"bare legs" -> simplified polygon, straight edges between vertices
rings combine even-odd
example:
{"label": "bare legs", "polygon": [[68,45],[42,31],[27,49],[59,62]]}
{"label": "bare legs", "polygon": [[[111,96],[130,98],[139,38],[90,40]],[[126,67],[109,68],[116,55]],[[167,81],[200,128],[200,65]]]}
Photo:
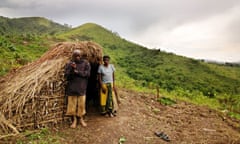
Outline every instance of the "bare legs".
{"label": "bare legs", "polygon": [[73,121],[70,127],[72,128],[76,128],[77,122],[77,117],[75,116],[73,116]]}
{"label": "bare legs", "polygon": [[87,125],[83,119],[83,117],[81,117],[80,120],[81,125],[84,127],[88,126]]}
{"label": "bare legs", "polygon": [[[69,115],[72,116],[72,123],[70,127],[72,128],[76,128],[78,123],[78,122],[84,127],[88,126],[87,125],[84,120],[83,117],[86,113],[85,107],[86,97],[87,96],[68,96],[68,101],[67,114],[65,115]],[[79,117],[79,122],[78,120]]]}
{"label": "bare legs", "polygon": [[[75,116],[73,116],[73,121],[70,127],[72,128],[76,128],[77,126],[77,117]],[[80,117],[80,124],[84,127],[88,126],[87,125],[83,118],[84,117]]]}

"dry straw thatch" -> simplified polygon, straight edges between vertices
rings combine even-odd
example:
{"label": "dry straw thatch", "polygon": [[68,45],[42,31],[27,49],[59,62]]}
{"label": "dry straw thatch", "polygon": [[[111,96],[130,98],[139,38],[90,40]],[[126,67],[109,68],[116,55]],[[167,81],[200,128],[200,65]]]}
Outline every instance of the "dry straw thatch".
{"label": "dry straw thatch", "polygon": [[72,51],[75,49],[80,49],[83,54],[86,54],[89,61],[93,64],[97,64],[101,63],[102,53],[102,48],[98,44],[91,42],[79,42],[75,43],[71,42],[63,42],[55,45],[40,58],[33,62],[18,69],[12,71],[7,75],[0,80],[1,82],[0,87],[1,91],[0,96],[0,139],[7,135],[16,134],[22,130],[29,127],[39,127],[51,123],[57,123],[63,120],[64,100],[64,80],[63,73],[65,64],[71,59]]}

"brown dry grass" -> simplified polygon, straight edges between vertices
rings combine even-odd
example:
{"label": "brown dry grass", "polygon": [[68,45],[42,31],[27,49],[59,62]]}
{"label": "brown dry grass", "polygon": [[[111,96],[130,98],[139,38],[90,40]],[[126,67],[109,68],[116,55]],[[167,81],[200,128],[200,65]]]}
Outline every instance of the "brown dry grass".
{"label": "brown dry grass", "polygon": [[[0,87],[1,91],[0,96],[0,109],[2,113],[0,113],[0,125],[1,129],[0,132],[0,136],[4,134],[14,133],[18,133],[18,130],[14,126],[21,124],[24,124],[24,119],[22,115],[24,113],[31,113],[32,116],[38,114],[36,108],[38,104],[36,97],[47,96],[51,97],[53,92],[54,93],[62,91],[62,86],[64,82],[63,76],[63,72],[65,64],[70,60],[72,53],[73,49],[80,49],[83,54],[87,55],[88,60],[92,63],[100,63],[102,56],[102,48],[98,44],[91,42],[80,42],[76,43],[64,42],[55,45],[40,58],[33,62],[18,69],[13,70],[8,74],[0,80],[1,82]],[[28,102],[28,110],[26,110],[26,105]],[[45,107],[40,109],[46,109]],[[47,104],[46,102],[46,107],[48,107]]]}

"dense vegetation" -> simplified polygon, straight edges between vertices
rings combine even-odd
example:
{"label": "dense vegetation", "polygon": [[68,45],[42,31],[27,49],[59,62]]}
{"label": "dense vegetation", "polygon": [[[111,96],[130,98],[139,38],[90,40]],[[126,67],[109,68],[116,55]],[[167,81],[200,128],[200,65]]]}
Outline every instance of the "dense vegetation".
{"label": "dense vegetation", "polygon": [[189,58],[178,56],[174,54],[163,52],[160,50],[150,50],[146,48],[140,46],[136,44],[130,43],[111,32],[105,29],[93,24],[87,24],[80,27],[67,32],[59,36],[59,38],[65,38],[65,40],[92,40],[97,42],[104,47],[104,52],[111,55],[113,58],[114,63],[116,63],[119,67],[124,68],[123,72],[135,80],[141,81],[140,85],[144,87],[149,85],[149,83],[153,83],[157,85],[166,90],[171,91],[180,88],[187,90],[194,91],[198,91],[203,92],[204,95],[211,97],[218,93],[236,94],[240,94],[240,87],[239,89],[240,79],[239,66],[229,66],[217,64],[210,64],[203,61],[191,59]]}
{"label": "dense vegetation", "polygon": [[57,33],[63,32],[71,28],[61,25],[52,21],[48,20],[44,18],[38,17],[34,17],[16,18],[11,19],[4,17],[0,16],[0,34],[2,35],[11,34],[46,34],[53,35]]}
{"label": "dense vegetation", "polygon": [[[176,96],[193,101],[200,100],[200,102],[205,104],[209,102],[218,108],[230,110],[235,113],[240,113],[240,103],[239,99],[240,93],[240,68],[239,64],[233,64],[229,63],[223,64],[211,63],[207,63],[202,60],[196,60],[161,51],[161,49],[150,50],[137,44],[128,41],[120,37],[116,32],[112,32],[96,24],[88,23],[76,28],[71,29],[60,25],[42,18],[26,18],[14,19],[0,18],[0,23],[4,23],[4,25],[0,25],[0,30],[3,34],[0,38],[0,74],[3,75],[12,68],[20,66],[38,58],[49,48],[52,43],[59,41],[81,41],[88,40],[97,42],[103,47],[104,53],[110,55],[112,61],[117,68],[117,82],[119,86],[146,91],[153,91],[152,88],[160,87],[161,94],[162,93]],[[48,26],[43,29],[43,23],[44,23]],[[3,31],[7,28],[9,32]]]}

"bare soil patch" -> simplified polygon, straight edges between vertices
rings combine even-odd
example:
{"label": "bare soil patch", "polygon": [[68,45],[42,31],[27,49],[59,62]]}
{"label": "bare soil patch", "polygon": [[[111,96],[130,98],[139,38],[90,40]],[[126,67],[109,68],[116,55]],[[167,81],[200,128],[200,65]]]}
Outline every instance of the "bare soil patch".
{"label": "bare soil patch", "polygon": [[[162,144],[166,143],[179,144],[240,144],[240,121],[229,118],[216,111],[203,106],[198,106],[188,103],[180,101],[173,105],[169,106],[162,105],[154,99],[154,95],[143,94],[121,89],[119,93],[121,100],[120,108],[116,117],[113,118],[102,116],[94,109],[89,109],[89,110],[85,118],[88,125],[87,127],[83,127],[79,124],[76,129],[69,128],[71,122],[67,121],[63,122],[63,124],[50,129],[50,137],[57,137],[59,142],[62,144],[119,144],[119,140],[126,140],[120,144]],[[167,142],[153,134],[161,131],[168,135],[171,141]]]}
{"label": "bare soil patch", "polygon": [[[102,116],[91,110],[86,117],[86,122],[88,123],[88,127],[84,128],[79,125],[76,129],[71,129],[67,123],[55,130],[62,134],[61,142],[67,144],[83,143],[86,144],[117,144],[121,138],[125,139],[124,144],[156,144],[163,143],[186,144],[194,143],[195,144],[240,144],[240,131],[239,127],[240,121],[235,120],[225,117],[220,113],[206,107],[198,106],[184,102],[179,101],[175,104],[171,106],[162,105],[154,99],[154,96],[134,92],[120,89],[121,105],[116,117],[112,118]],[[162,131],[169,136],[171,140],[169,143],[153,134],[157,131]]]}

